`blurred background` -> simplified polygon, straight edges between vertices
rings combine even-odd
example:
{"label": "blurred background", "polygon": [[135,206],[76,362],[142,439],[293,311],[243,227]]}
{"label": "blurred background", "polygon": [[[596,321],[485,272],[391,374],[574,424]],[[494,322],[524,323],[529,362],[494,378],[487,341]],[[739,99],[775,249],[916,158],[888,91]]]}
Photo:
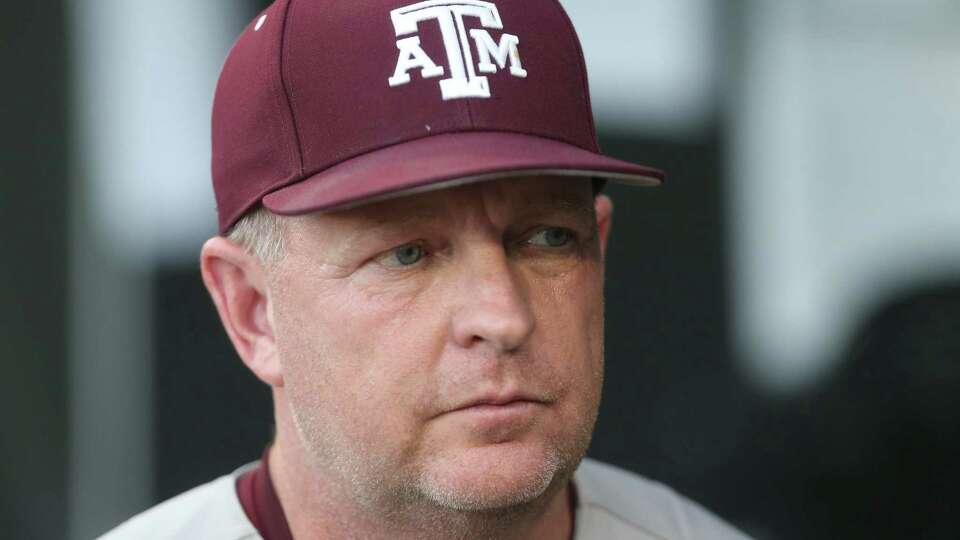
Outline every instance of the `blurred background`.
{"label": "blurred background", "polygon": [[[952,0],[563,0],[584,42],[602,147],[608,154],[667,169],[669,183],[657,190],[608,189],[617,204],[608,275],[607,384],[591,455],[669,484],[761,539],[866,538],[955,539],[960,494],[960,212],[960,4]],[[0,303],[0,357],[4,374],[0,396],[0,538],[87,540],[152,504],[257,458],[271,435],[269,394],[236,359],[199,278],[197,258],[201,243],[216,231],[209,175],[209,116],[216,76],[233,39],[267,2],[252,0],[86,0],[7,3],[0,21],[0,187]]]}

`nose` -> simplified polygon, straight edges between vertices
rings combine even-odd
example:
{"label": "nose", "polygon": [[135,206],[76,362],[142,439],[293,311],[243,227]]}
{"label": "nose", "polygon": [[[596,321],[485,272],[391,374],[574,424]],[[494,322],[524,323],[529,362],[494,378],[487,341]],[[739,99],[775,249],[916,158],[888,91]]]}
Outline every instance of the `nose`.
{"label": "nose", "polygon": [[460,302],[453,316],[453,338],[458,345],[465,348],[489,347],[497,354],[513,352],[522,347],[535,328],[535,319],[523,283],[511,268],[508,258],[502,249],[497,250],[491,249],[468,260],[457,293]]}

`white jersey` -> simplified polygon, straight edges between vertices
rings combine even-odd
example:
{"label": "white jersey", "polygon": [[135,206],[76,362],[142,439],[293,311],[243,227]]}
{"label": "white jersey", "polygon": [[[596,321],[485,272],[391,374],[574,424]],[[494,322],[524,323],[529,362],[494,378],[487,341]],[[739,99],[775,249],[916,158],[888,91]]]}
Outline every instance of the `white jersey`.
{"label": "white jersey", "polygon": [[[577,497],[574,540],[689,540],[698,539],[721,540],[742,540],[748,538],[697,504],[679,495],[669,488],[618,468],[586,458],[574,475]],[[135,517],[103,536],[99,540],[170,540],[186,538],[208,540],[263,540],[245,513],[235,489],[237,477],[247,470],[248,466],[177,496]]]}

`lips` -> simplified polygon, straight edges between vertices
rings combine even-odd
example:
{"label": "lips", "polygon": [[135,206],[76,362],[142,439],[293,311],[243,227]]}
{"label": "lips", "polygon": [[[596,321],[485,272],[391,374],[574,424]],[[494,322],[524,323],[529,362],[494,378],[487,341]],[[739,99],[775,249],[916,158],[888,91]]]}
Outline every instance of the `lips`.
{"label": "lips", "polygon": [[548,399],[530,393],[522,392],[505,392],[507,393],[489,394],[478,396],[468,399],[448,410],[447,412],[452,412],[472,410],[484,410],[489,411],[504,410],[525,405],[545,405],[549,403]]}

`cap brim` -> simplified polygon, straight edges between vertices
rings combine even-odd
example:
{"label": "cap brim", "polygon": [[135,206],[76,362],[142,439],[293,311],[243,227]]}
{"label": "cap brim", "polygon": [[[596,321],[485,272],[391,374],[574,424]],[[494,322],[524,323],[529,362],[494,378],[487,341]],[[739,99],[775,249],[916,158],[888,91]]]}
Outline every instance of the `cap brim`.
{"label": "cap brim", "polygon": [[629,163],[597,154],[563,142],[524,134],[500,132],[463,132],[431,136],[387,147],[349,159],[300,181],[265,195],[262,200],[264,206],[276,214],[295,215],[311,212],[338,210],[420,192],[500,178],[540,175],[578,176],[603,179],[643,186],[657,186],[664,180],[664,173],[656,169]]}

